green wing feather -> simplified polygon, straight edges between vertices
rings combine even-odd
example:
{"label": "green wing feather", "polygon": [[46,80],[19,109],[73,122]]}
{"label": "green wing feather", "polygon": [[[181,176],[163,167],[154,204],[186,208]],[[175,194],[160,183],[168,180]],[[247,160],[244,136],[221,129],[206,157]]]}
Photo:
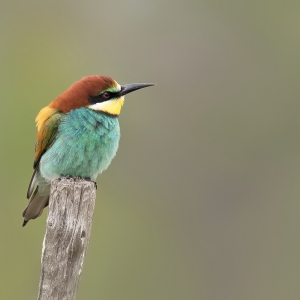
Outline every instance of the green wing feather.
{"label": "green wing feather", "polygon": [[[47,107],[42,110],[37,117],[38,132],[36,145],[35,146],[35,155],[33,167],[34,167],[34,171],[28,187],[27,196],[28,200],[32,196],[36,182],[36,177],[37,179],[36,173],[38,168],[39,162],[42,156],[52,145],[55,141],[59,126],[65,114],[55,109],[50,109]],[[45,112],[46,109],[46,114]]]}
{"label": "green wing feather", "polygon": [[35,147],[35,151],[34,168],[36,168],[39,162],[42,155],[51,147],[55,140],[58,130],[58,128],[64,115],[63,113],[57,111],[56,113],[55,113],[46,120],[41,127],[38,133],[37,141]]}

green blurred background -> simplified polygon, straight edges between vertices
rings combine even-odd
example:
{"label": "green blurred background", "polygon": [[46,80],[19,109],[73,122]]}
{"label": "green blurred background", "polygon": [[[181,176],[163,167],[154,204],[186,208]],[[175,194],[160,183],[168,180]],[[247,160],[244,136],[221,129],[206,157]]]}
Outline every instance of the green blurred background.
{"label": "green blurred background", "polygon": [[75,81],[86,75],[104,74],[114,77],[120,84],[135,82],[155,82],[157,86],[129,95],[120,117],[122,137],[119,151],[110,168],[98,178],[98,187],[92,234],[79,289],[79,299],[135,300],[232,300],[299,299],[300,291],[300,158],[299,128],[300,68],[300,2],[272,0],[240,1],[236,0],[132,1],[10,1],[0,0],[0,33],[1,161],[0,190],[1,196],[0,299],[36,299],[40,268],[40,260],[46,215],[22,228],[21,212],[27,204],[25,196],[31,173],[36,132],[34,119],[40,109],[48,104]]}

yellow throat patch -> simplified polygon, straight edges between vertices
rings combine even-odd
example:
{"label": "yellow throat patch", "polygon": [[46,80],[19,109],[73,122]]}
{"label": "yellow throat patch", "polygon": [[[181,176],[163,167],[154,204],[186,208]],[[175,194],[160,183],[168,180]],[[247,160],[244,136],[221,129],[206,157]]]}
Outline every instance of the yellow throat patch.
{"label": "yellow throat patch", "polygon": [[109,100],[107,101],[94,104],[88,106],[88,108],[99,111],[105,112],[109,114],[115,115],[119,115],[122,107],[124,103],[124,95],[123,97],[116,99]]}

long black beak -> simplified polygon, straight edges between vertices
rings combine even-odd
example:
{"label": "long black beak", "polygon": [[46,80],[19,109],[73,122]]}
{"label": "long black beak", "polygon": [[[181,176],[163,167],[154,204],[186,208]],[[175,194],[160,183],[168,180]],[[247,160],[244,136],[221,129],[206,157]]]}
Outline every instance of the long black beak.
{"label": "long black beak", "polygon": [[121,97],[127,94],[137,90],[140,89],[151,86],[154,86],[154,84],[146,83],[135,83],[131,84],[126,84],[121,86],[121,90],[118,94],[118,97]]}

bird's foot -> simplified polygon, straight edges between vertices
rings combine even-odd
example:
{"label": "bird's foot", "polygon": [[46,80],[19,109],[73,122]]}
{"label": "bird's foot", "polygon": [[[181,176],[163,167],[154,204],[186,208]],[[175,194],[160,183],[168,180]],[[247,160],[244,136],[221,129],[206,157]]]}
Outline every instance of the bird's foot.
{"label": "bird's foot", "polygon": [[61,178],[70,179],[74,179],[79,178],[77,176],[67,175],[62,175],[61,173],[59,180],[63,179]]}
{"label": "bird's foot", "polygon": [[61,180],[62,178],[69,179],[80,179],[88,181],[93,182],[96,189],[97,189],[97,182],[92,180],[90,177],[82,177],[78,176],[66,175],[60,175],[62,176],[58,179]]}

